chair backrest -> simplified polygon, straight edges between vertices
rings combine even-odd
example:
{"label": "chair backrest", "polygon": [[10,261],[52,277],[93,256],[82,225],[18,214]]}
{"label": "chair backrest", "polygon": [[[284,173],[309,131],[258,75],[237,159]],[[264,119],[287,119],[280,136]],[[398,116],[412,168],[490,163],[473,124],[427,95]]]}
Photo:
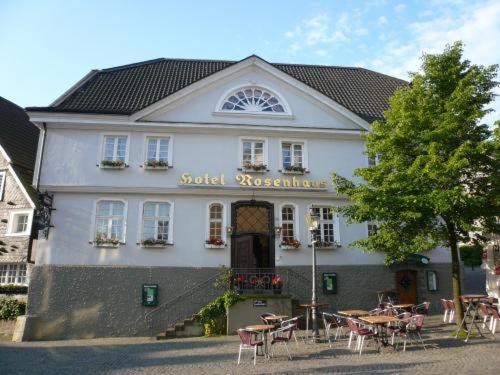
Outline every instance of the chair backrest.
{"label": "chair backrest", "polygon": [[297,330],[297,326],[294,324],[292,324],[283,329],[283,333],[287,333],[289,334],[284,337],[287,337],[288,340],[291,340],[292,336],[294,331]]}
{"label": "chair backrest", "polygon": [[343,327],[348,327],[348,325],[347,318],[343,316],[336,314],[332,314],[336,320],[337,321],[337,325]]}
{"label": "chair backrest", "polygon": [[322,314],[322,318],[325,326],[330,325],[336,326],[337,322],[333,314],[323,312]]}
{"label": "chair backrest", "polygon": [[455,304],[453,300],[448,300],[446,301],[449,309],[454,310],[455,310]]}
{"label": "chair backrest", "polygon": [[418,314],[417,315],[413,315],[410,319],[410,324],[409,322],[410,327],[408,328],[413,329],[419,331],[422,329],[424,322],[425,315]]}
{"label": "chair backrest", "polygon": [[449,309],[447,301],[445,299],[441,299],[440,302],[444,310],[448,310]]}
{"label": "chair backrest", "polygon": [[413,313],[416,314],[420,314],[427,315],[430,306],[430,302],[424,302],[421,304],[417,305],[412,308]]}
{"label": "chair backrest", "polygon": [[359,331],[359,326],[357,322],[353,319],[351,318],[347,318],[347,319],[348,326],[351,330],[352,331],[356,333]]}
{"label": "chair backrest", "polygon": [[272,322],[265,319],[267,317],[271,317],[275,315],[276,314],[270,313],[264,313],[260,315],[260,317],[261,321],[265,324],[269,324]]}
{"label": "chair backrest", "polygon": [[493,318],[498,319],[500,319],[500,314],[497,308],[492,306],[487,306],[487,307],[489,314],[493,316]]}
{"label": "chair backrest", "polygon": [[491,315],[491,314],[488,308],[490,306],[488,306],[484,303],[479,303],[478,306],[481,312],[484,316],[488,316]]}
{"label": "chair backrest", "polygon": [[247,345],[252,345],[252,332],[248,330],[244,329],[238,329],[237,332],[239,336],[242,343],[242,344]]}

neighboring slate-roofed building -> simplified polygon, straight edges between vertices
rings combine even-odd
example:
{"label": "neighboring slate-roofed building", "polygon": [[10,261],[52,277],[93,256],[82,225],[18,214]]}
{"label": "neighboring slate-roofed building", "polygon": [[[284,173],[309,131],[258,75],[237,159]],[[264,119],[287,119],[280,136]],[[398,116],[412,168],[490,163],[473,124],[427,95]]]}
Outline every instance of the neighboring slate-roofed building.
{"label": "neighboring slate-roofed building", "polygon": [[[369,165],[362,135],[370,131],[373,120],[381,119],[393,92],[409,82],[360,68],[355,68],[268,63],[255,55],[239,61],[160,59],[91,72],[48,107],[27,107],[30,118],[42,131],[36,170],[39,191],[55,196],[49,239],[39,240],[28,305],[27,339],[50,339],[157,334],[194,313],[221,292],[212,285],[221,265],[235,269],[233,287],[241,292],[271,294],[285,290],[297,301],[310,301],[311,239],[304,216],[311,210],[321,216],[318,245],[318,278],[325,276],[324,289],[319,279],[318,300],[330,303],[330,309],[373,308],[377,302],[377,289],[393,289],[402,302],[414,303],[431,300],[433,309],[442,297],[451,295],[450,259],[448,250],[440,248],[431,250],[411,264],[384,266],[384,255],[347,248],[350,243],[377,230],[375,223],[348,224],[344,218],[329,211],[333,204],[347,203],[344,197],[337,196],[329,181],[332,170],[349,178],[356,168]],[[143,284],[159,286],[157,297],[153,287],[143,291]]]}
{"label": "neighboring slate-roofed building", "polygon": [[32,223],[37,201],[37,195],[32,186],[39,132],[38,128],[31,122],[23,109],[0,96],[0,235],[0,285],[11,284],[17,284],[28,285],[30,270],[29,259],[33,245],[32,234]]}

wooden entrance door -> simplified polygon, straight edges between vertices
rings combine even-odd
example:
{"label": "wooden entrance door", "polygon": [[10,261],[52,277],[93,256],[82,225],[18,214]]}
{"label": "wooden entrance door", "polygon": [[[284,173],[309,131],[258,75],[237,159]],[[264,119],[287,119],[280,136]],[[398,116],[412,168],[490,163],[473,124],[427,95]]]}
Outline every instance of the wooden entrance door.
{"label": "wooden entrance door", "polygon": [[240,201],[232,204],[232,222],[233,230],[231,242],[231,267],[236,268],[246,268],[250,269],[263,268],[274,268],[274,219],[273,204],[266,202],[261,202],[253,201]]}
{"label": "wooden entrance door", "polygon": [[406,303],[417,304],[417,272],[414,270],[402,270],[396,272],[396,286],[399,296],[399,303]]}

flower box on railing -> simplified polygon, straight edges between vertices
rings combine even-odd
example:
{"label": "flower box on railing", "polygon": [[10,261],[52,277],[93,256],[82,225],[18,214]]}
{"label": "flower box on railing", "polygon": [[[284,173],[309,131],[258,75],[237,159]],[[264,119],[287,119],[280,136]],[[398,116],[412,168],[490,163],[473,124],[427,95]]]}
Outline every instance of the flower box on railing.
{"label": "flower box on railing", "polygon": [[146,240],[141,241],[140,246],[144,248],[165,248],[166,246],[170,244],[165,240],[146,239]]}
{"label": "flower box on railing", "polygon": [[124,161],[120,160],[102,160],[98,166],[103,169],[122,169],[128,166],[126,164]]}
{"label": "flower box on railing", "polygon": [[268,171],[267,166],[266,164],[260,164],[244,163],[242,167],[239,169],[243,172],[250,173],[264,173]]}
{"label": "flower box on railing", "polygon": [[115,248],[119,247],[122,243],[119,240],[115,239],[100,238],[96,238],[93,242],[89,242],[95,247]]}
{"label": "flower box on railing", "polygon": [[172,167],[167,164],[169,163],[165,161],[161,161],[153,160],[152,161],[148,161],[144,162],[144,169],[149,170],[167,170]]}
{"label": "flower box on railing", "polygon": [[281,171],[281,173],[285,174],[289,174],[302,175],[308,172],[306,168],[301,166],[295,165],[291,165],[293,166],[288,166],[284,167]]}
{"label": "flower box on railing", "polygon": [[211,238],[205,241],[205,248],[210,249],[221,249],[225,248],[226,244],[223,240],[215,238]]}
{"label": "flower box on railing", "polygon": [[280,243],[279,247],[284,250],[292,250],[300,248],[301,244],[302,243],[298,240],[294,240],[296,239],[292,240],[284,240]]}
{"label": "flower box on railing", "polygon": [[[342,246],[341,245],[341,244],[337,242],[331,242],[321,241],[317,241],[315,244],[315,249],[320,250],[329,250],[336,249]],[[312,247],[312,245],[309,245],[309,247]]]}

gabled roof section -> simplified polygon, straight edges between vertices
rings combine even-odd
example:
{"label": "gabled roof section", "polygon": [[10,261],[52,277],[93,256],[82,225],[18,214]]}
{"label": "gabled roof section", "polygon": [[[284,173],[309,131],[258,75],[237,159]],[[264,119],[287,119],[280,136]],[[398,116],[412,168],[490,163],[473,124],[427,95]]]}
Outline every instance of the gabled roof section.
{"label": "gabled roof section", "polygon": [[35,191],[32,187],[33,176],[38,143],[39,130],[34,124],[30,122],[28,116],[22,108],[4,98],[0,97],[0,145],[10,159],[10,164],[23,186],[34,202],[37,200]]}
{"label": "gabled roof section", "polygon": [[[49,107],[28,107],[29,111],[111,114],[129,115],[145,108],[198,81],[237,63],[236,61],[208,60],[169,59],[163,58],[96,71],[74,88]],[[368,122],[382,118],[382,112],[388,107],[388,99],[398,87],[408,85],[408,82],[362,68],[269,63],[274,67],[309,86],[343,106]]]}

